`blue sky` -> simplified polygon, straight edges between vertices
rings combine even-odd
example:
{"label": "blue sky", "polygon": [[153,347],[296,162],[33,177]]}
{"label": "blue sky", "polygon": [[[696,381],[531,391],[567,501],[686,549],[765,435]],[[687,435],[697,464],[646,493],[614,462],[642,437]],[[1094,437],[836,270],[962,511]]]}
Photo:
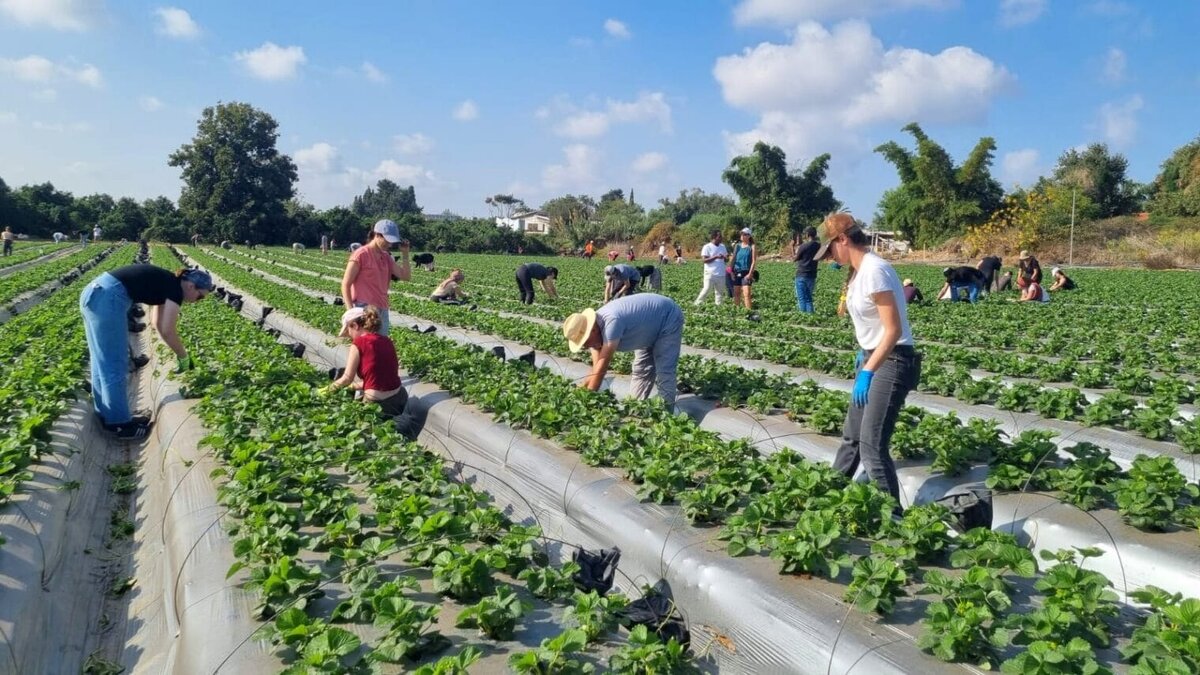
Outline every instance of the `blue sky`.
{"label": "blue sky", "polygon": [[302,197],[322,208],[344,203],[383,176],[415,186],[425,211],[485,215],[484,196],[509,191],[533,204],[567,192],[597,195],[614,186],[633,190],[642,204],[690,187],[729,193],[719,176],[731,157],[760,139],[782,145],[796,165],[831,151],[834,193],[860,217],[871,216],[881,193],[896,183],[895,171],[871,149],[887,139],[902,139],[899,127],[916,120],[959,161],[983,134],[997,138],[994,172],[1006,185],[1031,182],[1069,148],[1100,140],[1128,156],[1134,179],[1150,181],[1169,152],[1200,134],[1200,54],[1193,45],[1200,9],[1197,0],[747,0],[624,2],[494,2],[458,0],[356,3],[239,1],[0,0],[0,174],[11,186],[48,180],[79,195],[99,191],[140,198],[179,194],[178,170],[166,166],[167,154],[192,137],[200,110],[219,101],[244,100],[271,113],[280,123],[280,147],[298,161]]}

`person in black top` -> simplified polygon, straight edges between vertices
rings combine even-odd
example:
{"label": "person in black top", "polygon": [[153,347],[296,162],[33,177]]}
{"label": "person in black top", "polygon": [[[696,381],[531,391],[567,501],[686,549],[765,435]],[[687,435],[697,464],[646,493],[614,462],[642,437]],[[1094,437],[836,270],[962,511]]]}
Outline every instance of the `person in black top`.
{"label": "person in black top", "polygon": [[1019,256],[1017,285],[1020,289],[1024,289],[1032,283],[1037,283],[1040,285],[1042,281],[1042,272],[1038,260],[1034,257],[1026,250],[1022,250]]}
{"label": "person in black top", "polygon": [[557,298],[555,283],[558,272],[557,268],[544,266],[538,263],[524,263],[517,268],[515,276],[522,304],[533,304],[535,296],[532,280],[539,280],[543,288],[551,298]]}
{"label": "person in black top", "polygon": [[135,303],[151,305],[153,309],[152,321],[163,340],[178,356],[178,372],[192,368],[193,362],[178,335],[177,324],[181,306],[204,298],[214,288],[211,276],[200,269],[182,270],[176,273],[148,264],[128,265],[99,275],[81,292],[80,305],[91,362],[93,406],[106,430],[114,431],[119,439],[134,440],[147,436],[149,416],[134,417],[130,409],[126,390],[129,367],[127,315]]}
{"label": "person in black top", "polygon": [[980,270],[969,266],[960,266],[952,268],[945,268],[943,271],[946,282],[937,297],[941,298],[949,290],[951,300],[956,302],[961,299],[960,292],[966,289],[970,303],[977,302],[979,294],[984,288],[985,276]]}
{"label": "person in black top", "polygon": [[1076,286],[1075,282],[1071,279],[1058,267],[1053,267],[1052,272],[1053,283],[1048,289],[1048,291],[1067,290],[1074,290]]}
{"label": "person in black top", "polygon": [[804,231],[806,241],[798,245],[793,240],[794,260],[796,262],[795,291],[799,311],[805,313],[814,313],[813,296],[819,264],[813,259],[820,247],[815,227],[810,226]]}
{"label": "person in black top", "polygon": [[1002,266],[1002,259],[997,256],[986,256],[981,259],[976,268],[983,273],[985,277],[985,281],[984,290],[990,292],[997,291],[998,274]]}

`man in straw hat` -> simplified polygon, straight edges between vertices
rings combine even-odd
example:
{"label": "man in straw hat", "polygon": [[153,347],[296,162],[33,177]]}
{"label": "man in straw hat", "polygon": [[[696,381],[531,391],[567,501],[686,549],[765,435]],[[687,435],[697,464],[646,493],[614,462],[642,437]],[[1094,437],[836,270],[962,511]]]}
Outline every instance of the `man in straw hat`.
{"label": "man in straw hat", "polygon": [[1019,273],[1017,284],[1020,289],[1024,289],[1032,283],[1036,283],[1040,285],[1042,281],[1042,272],[1039,261],[1026,250],[1021,250],[1019,256],[1018,269]]}
{"label": "man in straw hat", "polygon": [[638,294],[615,299],[597,310],[589,308],[569,316],[563,323],[563,332],[573,353],[589,348],[592,359],[592,373],[580,384],[594,391],[599,390],[615,353],[634,351],[631,395],[639,399],[649,398],[652,385],[657,385],[658,394],[669,408],[674,408],[677,391],[677,366],[680,353],[684,316],[679,306],[670,297],[654,294]]}

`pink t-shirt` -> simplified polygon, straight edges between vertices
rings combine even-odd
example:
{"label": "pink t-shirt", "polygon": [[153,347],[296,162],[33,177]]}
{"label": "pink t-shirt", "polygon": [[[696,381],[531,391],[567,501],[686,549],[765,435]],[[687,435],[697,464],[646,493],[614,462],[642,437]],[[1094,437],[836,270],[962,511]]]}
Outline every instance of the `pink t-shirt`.
{"label": "pink t-shirt", "polygon": [[388,253],[370,245],[365,245],[351,253],[349,260],[358,263],[359,273],[351,285],[351,300],[355,303],[364,303],[383,309],[388,308],[388,292],[392,274],[400,274],[393,257]]}

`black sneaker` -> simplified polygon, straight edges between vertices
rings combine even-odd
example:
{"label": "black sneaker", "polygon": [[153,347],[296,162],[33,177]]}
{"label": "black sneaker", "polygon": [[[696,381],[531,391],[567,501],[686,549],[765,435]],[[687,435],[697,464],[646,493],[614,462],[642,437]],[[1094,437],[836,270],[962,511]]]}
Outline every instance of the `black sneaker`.
{"label": "black sneaker", "polygon": [[150,359],[147,355],[142,354],[142,355],[133,356],[132,363],[135,369],[140,369],[147,365]]}
{"label": "black sneaker", "polygon": [[128,328],[129,332],[134,333],[139,333],[146,328],[146,324],[142,323],[132,320],[128,321]]}
{"label": "black sneaker", "polygon": [[145,439],[148,435],[150,427],[146,424],[139,424],[134,422],[130,422],[116,427],[110,431],[117,440],[128,441],[135,441]]}
{"label": "black sneaker", "polygon": [[130,422],[123,424],[110,424],[106,423],[97,414],[97,418],[100,422],[102,427],[107,431],[113,432],[126,425],[130,424],[146,426],[150,424],[152,418],[149,410],[134,410]]}

